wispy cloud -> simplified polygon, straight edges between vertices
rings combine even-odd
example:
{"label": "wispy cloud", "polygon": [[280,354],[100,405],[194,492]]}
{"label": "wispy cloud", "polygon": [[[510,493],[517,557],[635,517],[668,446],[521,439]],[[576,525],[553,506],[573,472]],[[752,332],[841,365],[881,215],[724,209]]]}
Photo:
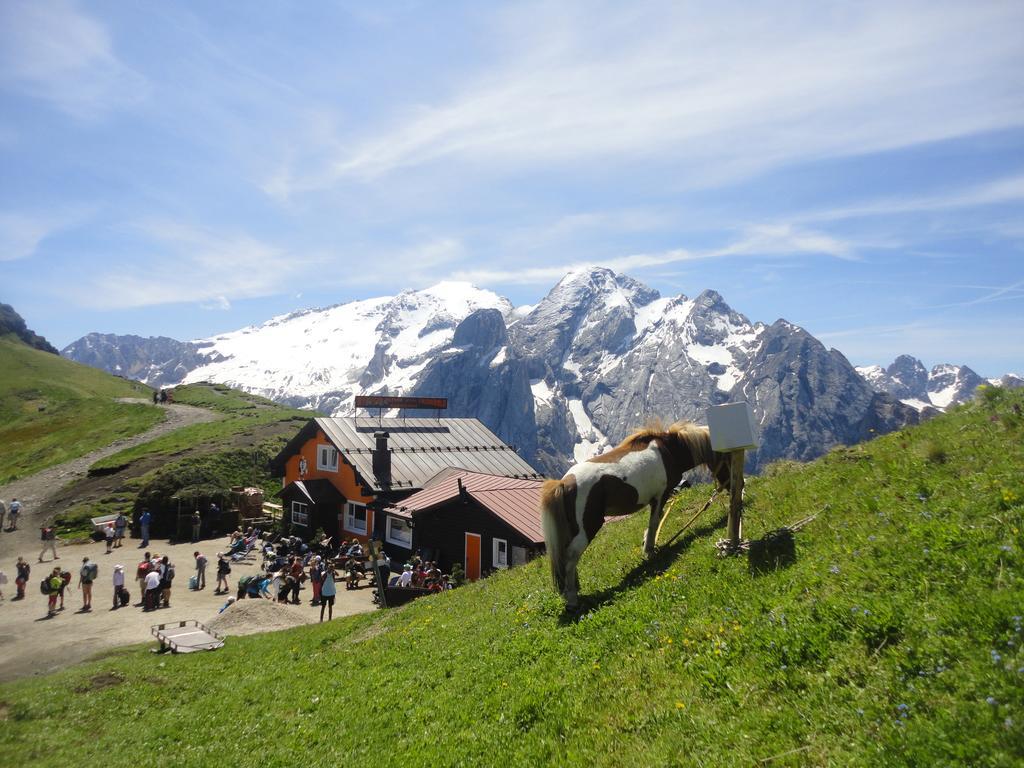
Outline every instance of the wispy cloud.
{"label": "wispy cloud", "polygon": [[149,244],[143,246],[143,258],[109,259],[107,268],[64,289],[80,304],[92,308],[133,308],[175,303],[192,303],[208,309],[228,309],[232,301],[280,294],[304,275],[313,274],[320,265],[317,257],[302,256],[244,234],[225,234],[175,222],[147,221],[135,226]]}
{"label": "wispy cloud", "polygon": [[42,242],[51,235],[75,225],[86,217],[82,211],[69,211],[64,213],[33,214],[10,212],[0,213],[0,261],[10,261],[28,258],[34,255]]}
{"label": "wispy cloud", "polygon": [[[748,228],[735,240],[721,247],[697,250],[681,248],[645,253],[638,253],[600,259],[599,264],[615,271],[627,273],[658,268],[680,263],[734,257],[757,257],[761,256],[799,258],[822,256],[850,260],[855,258],[855,250],[852,244],[822,233],[786,225],[759,225]],[[532,267],[463,269],[457,272],[455,278],[485,285],[504,284],[534,285],[557,281],[568,272],[589,267],[594,260],[555,263]]]}
{"label": "wispy cloud", "polygon": [[751,14],[745,6],[607,5],[580,4],[526,5],[504,15],[495,29],[496,39],[513,41],[487,72],[455,86],[451,98],[400,108],[391,122],[321,150],[324,171],[298,175],[293,167],[278,173],[269,187],[280,193],[329,185],[344,179],[377,179],[406,168],[437,162],[464,163],[476,169],[539,169],[602,158],[614,163],[658,159],[679,168],[680,184],[694,185],[735,178],[787,163],[882,150],[1024,124],[1019,75],[1024,59],[1016,31],[1024,22],[1020,5],[1000,3],[857,4],[827,12],[817,5],[771,14]]}
{"label": "wispy cloud", "polygon": [[144,97],[147,87],[145,78],[122,62],[114,53],[110,35],[106,27],[68,1],[36,2],[32,0],[5,0],[0,6],[0,84],[46,101],[74,117],[85,119],[96,118],[111,108],[136,101]]}
{"label": "wispy cloud", "polygon": [[1024,175],[1014,175],[936,195],[891,197],[862,204],[812,211],[799,215],[793,218],[802,222],[829,221],[867,217],[979,207],[1024,201]]}

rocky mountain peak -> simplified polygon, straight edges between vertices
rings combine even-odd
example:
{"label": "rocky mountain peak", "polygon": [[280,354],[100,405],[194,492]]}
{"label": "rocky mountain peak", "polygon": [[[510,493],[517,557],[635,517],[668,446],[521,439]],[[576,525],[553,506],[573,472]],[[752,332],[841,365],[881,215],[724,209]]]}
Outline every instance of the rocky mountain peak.
{"label": "rocky mountain peak", "polygon": [[929,373],[920,360],[909,355],[904,354],[897,357],[893,363],[886,368],[886,373],[890,381],[887,391],[898,399],[914,399],[927,401],[927,394],[929,379]]}

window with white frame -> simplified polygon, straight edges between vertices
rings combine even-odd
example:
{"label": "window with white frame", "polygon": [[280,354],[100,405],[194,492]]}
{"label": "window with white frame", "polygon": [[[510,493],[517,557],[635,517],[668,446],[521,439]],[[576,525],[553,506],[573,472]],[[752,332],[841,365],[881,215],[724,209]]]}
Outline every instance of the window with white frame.
{"label": "window with white frame", "polygon": [[412,528],[409,521],[399,518],[388,516],[386,530],[386,538],[387,542],[406,549],[412,549]]}
{"label": "window with white frame", "polygon": [[338,469],[338,451],[334,446],[325,444],[319,444],[317,448],[317,469],[323,471],[331,471],[336,472]]}
{"label": "window with white frame", "polygon": [[357,504],[349,502],[346,507],[345,522],[345,529],[350,532],[364,535],[367,534],[367,511],[364,505]]}
{"label": "window with white frame", "polygon": [[493,545],[492,565],[496,568],[508,568],[508,541],[503,539],[493,538]]}
{"label": "window with white frame", "polygon": [[308,527],[308,505],[302,502],[293,501],[291,505],[291,520],[292,524],[301,526]]}

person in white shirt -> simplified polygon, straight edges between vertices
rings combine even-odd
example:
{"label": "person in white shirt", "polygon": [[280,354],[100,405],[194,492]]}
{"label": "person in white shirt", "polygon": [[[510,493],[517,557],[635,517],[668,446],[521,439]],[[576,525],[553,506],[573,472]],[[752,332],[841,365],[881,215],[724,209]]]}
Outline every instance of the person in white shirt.
{"label": "person in white shirt", "polygon": [[116,610],[120,604],[120,596],[125,584],[125,569],[124,565],[119,564],[114,566],[112,579],[113,587],[113,609]]}
{"label": "person in white shirt", "polygon": [[145,596],[144,610],[149,611],[157,609],[161,590],[161,581],[160,572],[155,569],[151,569],[147,574],[145,578],[146,591]]}
{"label": "person in white shirt", "polygon": [[403,572],[399,579],[398,586],[405,587],[411,586],[413,576],[411,564],[405,564]]}

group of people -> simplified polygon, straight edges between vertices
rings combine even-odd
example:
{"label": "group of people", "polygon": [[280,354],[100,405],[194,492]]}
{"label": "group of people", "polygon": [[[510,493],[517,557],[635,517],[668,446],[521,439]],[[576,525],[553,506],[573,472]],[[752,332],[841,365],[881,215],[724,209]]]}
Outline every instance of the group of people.
{"label": "group of people", "polygon": [[423,561],[418,555],[414,555],[410,562],[405,563],[401,574],[391,581],[392,586],[409,587],[427,589],[434,592],[439,592],[453,587],[453,582],[450,576],[443,574],[435,561]]}
{"label": "group of people", "polygon": [[[41,579],[40,590],[47,598],[47,617],[51,617],[65,609],[65,594],[71,587],[74,577],[71,571],[64,570],[59,566],[54,566],[50,572]],[[87,555],[82,561],[75,588],[81,590],[82,602],[81,612],[88,612],[92,610],[92,587],[98,576],[98,564],[93,563]],[[12,600],[21,600],[26,598],[26,589],[31,577],[31,564],[22,557],[18,557],[16,565],[16,593]]]}

